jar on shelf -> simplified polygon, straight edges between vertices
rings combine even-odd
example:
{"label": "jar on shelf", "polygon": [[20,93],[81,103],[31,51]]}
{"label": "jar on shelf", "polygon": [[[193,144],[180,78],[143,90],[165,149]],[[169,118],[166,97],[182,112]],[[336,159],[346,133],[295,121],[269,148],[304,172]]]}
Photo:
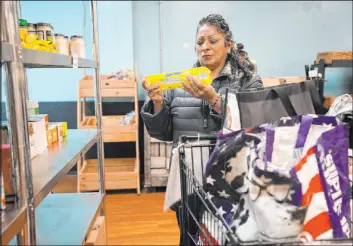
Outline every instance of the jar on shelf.
{"label": "jar on shelf", "polygon": [[26,37],[27,42],[34,42],[32,41],[36,40],[37,36],[36,29],[36,25],[32,23],[28,23],[27,32],[27,39]]}
{"label": "jar on shelf", "polygon": [[58,51],[58,53],[65,55],[69,55],[69,44],[68,37],[62,34],[55,34],[55,42],[56,48]]}
{"label": "jar on shelf", "polygon": [[72,35],[70,39],[71,39],[70,44],[70,50],[71,56],[76,56],[80,58],[84,58],[85,56],[85,44],[83,39],[82,36],[76,35]]}
{"label": "jar on shelf", "polygon": [[50,25],[52,24],[46,23],[37,23],[36,26],[36,31],[38,36],[38,40],[43,40],[51,42],[55,41],[54,40],[54,28]]}

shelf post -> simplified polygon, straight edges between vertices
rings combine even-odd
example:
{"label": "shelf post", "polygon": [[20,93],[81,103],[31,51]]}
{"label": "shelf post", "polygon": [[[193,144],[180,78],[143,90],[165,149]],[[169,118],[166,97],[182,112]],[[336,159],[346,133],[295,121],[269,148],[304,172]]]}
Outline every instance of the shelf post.
{"label": "shelf post", "polygon": [[94,58],[97,63],[97,68],[95,68],[95,109],[97,129],[98,133],[97,150],[98,168],[100,187],[100,192],[103,197],[105,194],[105,183],[104,160],[104,145],[103,141],[102,122],[102,104],[100,87],[100,65],[98,37],[98,31],[97,8],[97,1],[91,1],[91,13],[93,25],[93,52]]}
{"label": "shelf post", "polygon": [[[15,7],[17,11],[17,15],[18,19],[21,18],[21,6],[20,1],[14,1]],[[28,87],[27,80],[24,86],[25,86],[25,92],[26,98],[28,101],[29,97]],[[26,69],[23,70],[24,76],[26,79],[27,77],[27,73]]]}
{"label": "shelf post", "polygon": [[[18,7],[14,1],[2,1],[2,26],[7,28],[2,28],[2,38],[6,41],[12,44],[13,61],[5,64],[7,102],[6,104],[9,124],[11,150],[16,183],[16,194],[18,198],[17,206],[21,207],[26,206],[27,212],[28,230],[23,229],[22,234],[18,235],[19,245],[36,245],[36,238],[35,217],[33,193],[33,187],[31,167],[30,150],[28,130],[28,125],[26,105],[26,80],[24,67],[22,61],[18,22]],[[29,238],[29,242],[24,242]],[[25,224],[23,228],[27,227]]]}

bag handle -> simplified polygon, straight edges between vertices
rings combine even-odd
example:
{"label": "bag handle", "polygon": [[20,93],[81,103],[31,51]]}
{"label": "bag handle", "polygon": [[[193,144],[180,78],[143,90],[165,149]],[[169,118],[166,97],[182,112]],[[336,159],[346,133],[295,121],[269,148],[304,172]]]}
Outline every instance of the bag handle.
{"label": "bag handle", "polygon": [[317,86],[318,83],[323,83],[323,80],[310,80],[304,82],[306,87],[308,88],[312,99],[312,101],[314,108],[316,114],[326,114],[326,113],[328,110],[324,108],[322,101],[321,99],[320,101],[320,95]]}
{"label": "bag handle", "polygon": [[279,87],[277,88],[272,88],[271,91],[272,89],[275,93],[280,99],[283,105],[289,116],[297,116],[297,113],[294,108],[285,90],[286,87]]}

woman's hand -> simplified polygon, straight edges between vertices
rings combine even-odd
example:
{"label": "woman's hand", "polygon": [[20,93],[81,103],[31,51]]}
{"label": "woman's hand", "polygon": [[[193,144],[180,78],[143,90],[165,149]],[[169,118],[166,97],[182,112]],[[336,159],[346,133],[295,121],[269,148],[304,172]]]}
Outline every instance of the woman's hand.
{"label": "woman's hand", "polygon": [[187,78],[190,84],[186,83],[187,82],[182,81],[184,88],[184,90],[188,92],[193,96],[202,100],[206,101],[209,105],[213,103],[216,99],[217,98],[217,94],[214,89],[212,85],[205,85],[200,82],[196,76],[188,76]]}
{"label": "woman's hand", "polygon": [[149,82],[144,78],[142,83],[142,87],[145,89],[148,94],[148,97],[153,101],[154,105],[154,110],[156,114],[162,107],[163,105],[163,91],[160,89],[158,84],[156,84],[153,86],[151,86]]}

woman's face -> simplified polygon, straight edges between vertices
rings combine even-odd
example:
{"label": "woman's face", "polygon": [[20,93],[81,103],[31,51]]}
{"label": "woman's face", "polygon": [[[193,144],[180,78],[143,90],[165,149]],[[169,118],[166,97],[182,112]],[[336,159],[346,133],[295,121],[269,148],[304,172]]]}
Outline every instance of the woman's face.
{"label": "woman's face", "polygon": [[203,25],[199,30],[196,37],[196,52],[198,59],[202,65],[212,70],[216,69],[224,65],[227,55],[230,49],[230,46],[226,46],[225,39],[222,33],[220,33],[214,25]]}

